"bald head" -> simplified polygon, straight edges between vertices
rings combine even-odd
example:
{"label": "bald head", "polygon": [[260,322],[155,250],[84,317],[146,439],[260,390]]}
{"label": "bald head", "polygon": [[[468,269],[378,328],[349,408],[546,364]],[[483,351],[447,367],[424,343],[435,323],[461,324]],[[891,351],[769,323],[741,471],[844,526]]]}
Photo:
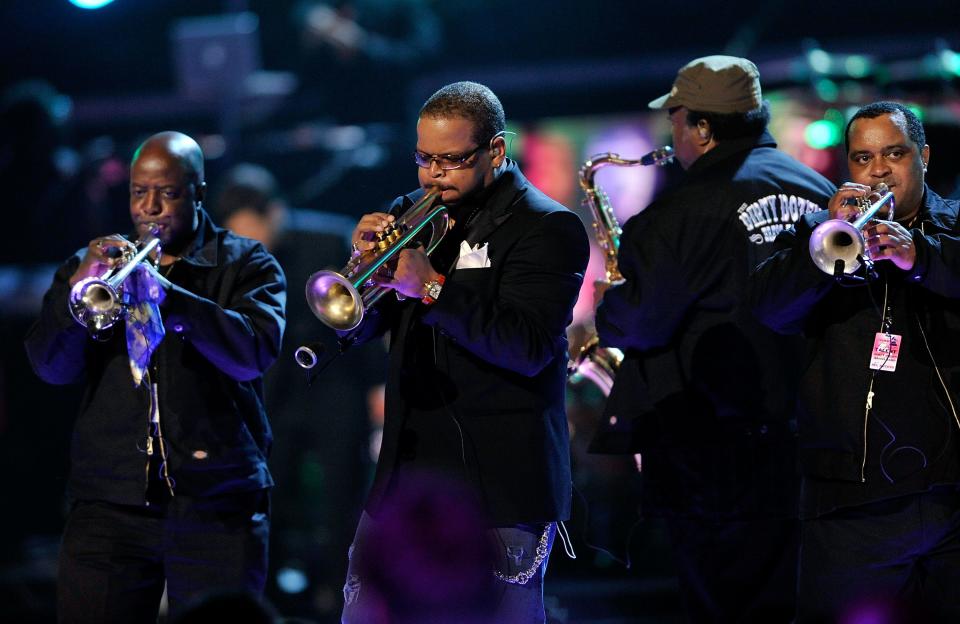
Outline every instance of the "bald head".
{"label": "bald head", "polygon": [[130,207],[131,217],[141,237],[155,231],[162,242],[165,258],[172,258],[185,249],[193,238],[199,222],[199,208],[205,192],[202,151],[197,143],[187,135],[177,132],[162,132],[149,137],[136,151],[132,160],[130,178]]}
{"label": "bald head", "polygon": [[157,157],[173,159],[179,162],[185,174],[193,178],[194,182],[199,185],[204,183],[204,166],[202,150],[196,141],[188,135],[175,131],[165,131],[153,135],[143,142],[134,153],[133,164],[142,158],[149,157]]}

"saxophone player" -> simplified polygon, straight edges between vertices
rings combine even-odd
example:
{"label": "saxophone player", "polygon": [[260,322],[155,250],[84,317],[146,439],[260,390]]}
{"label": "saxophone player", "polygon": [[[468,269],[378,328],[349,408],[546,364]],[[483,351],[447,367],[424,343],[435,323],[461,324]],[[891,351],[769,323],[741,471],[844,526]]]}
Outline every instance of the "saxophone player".
{"label": "saxophone player", "polygon": [[749,272],[771,252],[776,234],[826,203],[835,189],[829,181],[781,152],[767,129],[769,110],[762,98],[758,70],[750,60],[727,56],[710,56],[692,61],[680,69],[670,92],[648,104],[670,117],[675,158],[685,171],[682,181],[624,224],[618,259],[624,281],[607,288],[595,316],[601,344],[626,351],[593,450],[643,452],[644,514],[667,517],[685,611],[690,621],[790,621],[794,611],[798,527],[796,517],[798,481],[794,473],[794,387],[800,362],[793,345],[756,322],[743,302]]}

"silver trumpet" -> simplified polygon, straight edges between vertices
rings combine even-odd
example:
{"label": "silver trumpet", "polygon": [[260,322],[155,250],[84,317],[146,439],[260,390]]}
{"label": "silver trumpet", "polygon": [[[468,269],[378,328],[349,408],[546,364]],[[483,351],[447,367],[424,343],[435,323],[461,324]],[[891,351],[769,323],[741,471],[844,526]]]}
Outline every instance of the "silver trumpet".
{"label": "silver trumpet", "polygon": [[884,183],[879,183],[869,195],[856,200],[859,210],[859,216],[852,222],[841,219],[830,219],[813,229],[809,243],[809,252],[813,261],[819,269],[828,274],[835,276],[855,273],[862,264],[873,264],[865,254],[865,240],[861,230],[885,206],[889,204],[889,218],[893,219],[894,203],[894,195]]}
{"label": "silver trumpet", "polygon": [[98,277],[88,277],[75,284],[71,290],[68,300],[68,308],[74,319],[94,334],[109,328],[118,322],[125,314],[126,306],[123,300],[123,283],[133,270],[155,249],[159,250],[160,242],[156,231],[152,231],[137,243],[136,251],[125,249],[120,257],[121,262]]}

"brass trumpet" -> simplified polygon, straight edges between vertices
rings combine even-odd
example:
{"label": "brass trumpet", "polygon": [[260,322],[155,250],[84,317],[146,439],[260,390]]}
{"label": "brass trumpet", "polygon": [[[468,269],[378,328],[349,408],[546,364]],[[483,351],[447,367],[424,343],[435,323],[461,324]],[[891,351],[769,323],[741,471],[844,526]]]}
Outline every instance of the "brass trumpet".
{"label": "brass trumpet", "polygon": [[[449,212],[445,206],[432,206],[442,193],[439,189],[431,189],[415,204],[384,231],[377,234],[376,246],[373,250],[354,254],[340,272],[325,270],[318,271],[309,277],[305,289],[307,302],[318,319],[334,330],[347,331],[355,328],[362,322],[366,310],[373,305],[390,289],[377,283],[374,275],[403,249],[415,242],[423,229],[431,226],[430,239],[425,248],[427,255],[432,252],[447,232],[449,225]],[[306,369],[316,364],[316,359],[304,356],[295,355],[297,362]]]}
{"label": "brass trumpet", "polygon": [[[610,153],[599,154],[586,161],[579,171],[579,183],[585,194],[584,205],[591,211],[595,236],[604,255],[605,267],[605,278],[608,283],[614,284],[623,280],[618,267],[617,255],[620,241],[621,229],[607,195],[594,181],[596,170],[609,165],[627,167],[656,165],[664,166],[673,159],[673,148],[665,145],[635,160],[621,158],[618,154]],[[575,359],[568,363],[568,380],[572,383],[577,383],[583,379],[588,379],[599,387],[604,396],[609,396],[616,375],[624,356],[620,349],[600,347],[598,337],[595,333],[588,338]]]}
{"label": "brass trumpet", "polygon": [[151,232],[137,243],[137,252],[127,249],[122,252],[120,264],[111,268],[99,277],[88,277],[75,284],[71,290],[68,300],[68,308],[73,318],[92,333],[97,333],[113,326],[124,316],[126,305],[123,299],[123,283],[134,269],[147,258],[155,248],[159,251],[160,241],[155,230]]}
{"label": "brass trumpet", "polygon": [[813,230],[809,243],[809,252],[813,261],[820,270],[831,275],[852,274],[860,268],[862,261],[869,266],[872,262],[865,255],[865,241],[861,230],[872,219],[882,207],[889,203],[891,220],[895,205],[893,192],[889,190],[886,184],[880,182],[868,196],[856,199],[860,214],[853,223],[842,219],[830,219],[820,224]]}

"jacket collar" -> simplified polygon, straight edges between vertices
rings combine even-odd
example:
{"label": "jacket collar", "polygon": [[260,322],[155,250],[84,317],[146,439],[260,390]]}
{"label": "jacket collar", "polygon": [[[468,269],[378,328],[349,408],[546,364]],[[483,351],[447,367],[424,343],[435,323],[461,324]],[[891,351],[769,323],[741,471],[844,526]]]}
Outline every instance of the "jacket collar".
{"label": "jacket collar", "polygon": [[467,242],[472,245],[482,242],[511,216],[510,208],[526,193],[528,183],[515,161],[508,158],[495,182],[476,200],[484,203],[479,212],[474,223],[468,228]]}
{"label": "jacket collar", "polygon": [[717,146],[696,160],[687,171],[687,175],[698,175],[726,160],[760,147],[769,147],[776,148],[776,142],[768,130],[764,130],[759,136],[738,138],[720,142]]}
{"label": "jacket collar", "polygon": [[958,215],[956,206],[951,207],[950,204],[925,184],[924,187],[923,205],[921,218],[931,223],[938,228],[947,231],[953,230],[956,224]]}
{"label": "jacket collar", "polygon": [[215,225],[210,217],[202,207],[198,207],[198,226],[193,239],[181,255],[180,260],[196,266],[209,267],[218,266],[218,245],[220,237],[226,231]]}

